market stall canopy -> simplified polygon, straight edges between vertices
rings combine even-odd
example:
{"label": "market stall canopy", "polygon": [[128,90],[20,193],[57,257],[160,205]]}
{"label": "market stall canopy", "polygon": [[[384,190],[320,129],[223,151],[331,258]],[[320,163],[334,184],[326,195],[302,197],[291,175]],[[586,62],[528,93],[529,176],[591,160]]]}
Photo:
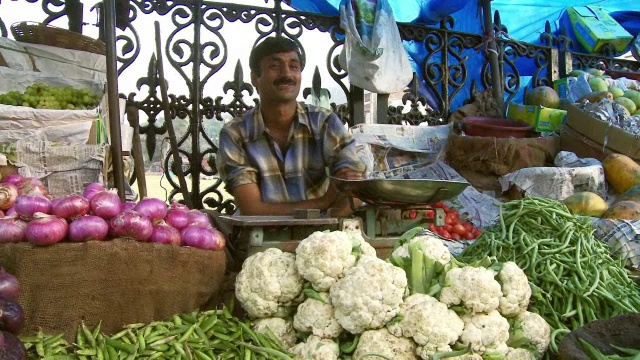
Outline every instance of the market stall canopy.
{"label": "market stall canopy", "polygon": [[[581,6],[599,6],[618,22],[628,32],[635,37],[640,33],[640,0],[630,0],[609,1],[601,0],[564,0],[543,2],[538,0],[492,0],[491,9],[499,11],[501,22],[506,28],[511,39],[532,44],[541,44],[540,34],[544,32],[546,21],[550,23],[553,35],[560,35],[563,27],[567,36],[574,40],[572,50],[576,52],[589,53],[580,44],[575,37],[572,26],[567,15],[567,8]],[[400,23],[436,25],[449,14],[454,20],[452,30],[466,33],[483,34],[482,25],[481,0],[386,0],[390,4],[395,20]],[[340,5],[343,0],[290,0],[290,6],[299,11],[318,13],[331,16],[340,16]],[[410,41],[402,41],[414,69],[420,80],[422,77],[422,65],[427,55],[423,45]],[[536,70],[533,62],[520,60],[517,65],[523,83],[527,83]],[[419,93],[424,96],[431,107],[438,108],[434,93],[426,87],[424,82],[419,82]],[[469,76],[479,78],[479,73],[470,74],[482,68],[481,58],[467,59],[467,68],[470,72]],[[462,97],[454,99],[451,104],[452,110],[462,105]],[[429,61],[438,62],[439,54],[432,54]],[[630,46],[618,55],[629,52]],[[521,92],[517,96],[521,98]]]}
{"label": "market stall canopy", "polygon": [[[549,21],[552,26],[552,31],[558,31],[561,25],[560,20],[567,7],[580,6],[599,6],[610,12],[611,16],[633,35],[637,35],[640,31],[640,1],[632,0],[607,1],[603,0],[561,0],[549,2],[542,2],[538,0],[493,0],[491,3],[492,9],[500,11],[502,23],[508,28],[511,37],[518,40],[533,43],[539,42],[539,34],[544,30],[545,22]],[[451,15],[456,21],[455,30],[475,32],[472,28],[476,27],[478,31],[481,21],[469,21],[469,19],[478,19],[478,0],[388,0],[397,22],[425,24],[435,24],[447,15]],[[291,0],[291,5],[295,10],[319,13],[332,16],[339,16],[339,7],[342,0]]]}

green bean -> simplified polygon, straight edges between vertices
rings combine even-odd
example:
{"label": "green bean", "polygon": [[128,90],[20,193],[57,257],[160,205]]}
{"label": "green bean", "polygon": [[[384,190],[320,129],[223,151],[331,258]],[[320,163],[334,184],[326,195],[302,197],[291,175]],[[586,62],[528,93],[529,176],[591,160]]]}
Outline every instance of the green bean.
{"label": "green bean", "polygon": [[290,356],[283,352],[273,349],[256,346],[246,343],[241,343],[239,344],[253,351],[262,352],[271,356],[274,358],[286,360],[293,360]]}

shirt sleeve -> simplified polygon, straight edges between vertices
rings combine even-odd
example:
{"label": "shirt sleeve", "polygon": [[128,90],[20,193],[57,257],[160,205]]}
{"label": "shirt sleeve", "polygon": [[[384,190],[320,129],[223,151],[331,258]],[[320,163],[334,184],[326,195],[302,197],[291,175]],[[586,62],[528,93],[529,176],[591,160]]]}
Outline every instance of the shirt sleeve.
{"label": "shirt sleeve", "polygon": [[224,126],[220,132],[219,137],[219,147],[216,158],[216,166],[221,180],[225,182],[227,191],[231,192],[231,190],[238,186],[249,183],[257,183],[257,169],[251,165],[247,156],[240,134],[231,127]]}
{"label": "shirt sleeve", "polygon": [[365,163],[359,158],[357,150],[357,143],[346,127],[335,113],[331,113],[327,119],[326,124],[326,130],[324,138],[324,149],[327,162],[331,174],[340,169],[345,168],[360,172],[364,174],[367,169]]}

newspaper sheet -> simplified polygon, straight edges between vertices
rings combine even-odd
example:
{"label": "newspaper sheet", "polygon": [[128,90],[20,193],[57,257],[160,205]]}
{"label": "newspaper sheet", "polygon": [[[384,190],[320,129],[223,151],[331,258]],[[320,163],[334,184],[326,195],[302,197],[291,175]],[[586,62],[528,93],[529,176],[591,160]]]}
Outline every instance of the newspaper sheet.
{"label": "newspaper sheet", "polygon": [[74,194],[81,194],[87,184],[95,182],[105,183],[109,156],[108,145],[90,145],[78,144],[64,145],[43,141],[19,140],[16,145],[16,165],[19,169],[19,173],[26,177],[35,177],[40,178],[48,189],[49,193],[56,197]]}
{"label": "newspaper sheet", "polygon": [[435,126],[424,126],[381,124],[360,124],[350,129],[358,144],[358,152],[361,159],[370,171],[366,176],[372,178],[388,178],[403,174],[432,163],[440,158],[446,145],[450,130],[449,125]]}
{"label": "newspaper sheet", "polygon": [[[499,216],[499,207],[502,203],[490,196],[477,191],[474,187],[468,186],[460,195],[444,203],[457,209],[462,218],[471,222],[477,227],[485,227],[497,223]],[[406,173],[395,178],[418,179],[446,180],[459,181],[467,181],[461,176],[454,169],[440,161],[414,171]]]}
{"label": "newspaper sheet", "polygon": [[503,192],[507,191],[511,186],[515,186],[522,191],[524,196],[535,197],[543,197],[561,201],[579,191],[587,191],[596,193],[607,200],[607,185],[602,164],[596,159],[581,160],[572,152],[561,151],[554,160],[556,167],[534,167],[522,169],[503,176],[498,179]]}
{"label": "newspaper sheet", "polygon": [[627,220],[607,219],[591,218],[595,231],[594,236],[598,239],[611,247],[612,253],[620,255],[623,258],[628,259],[626,264],[640,271],[640,220]]}

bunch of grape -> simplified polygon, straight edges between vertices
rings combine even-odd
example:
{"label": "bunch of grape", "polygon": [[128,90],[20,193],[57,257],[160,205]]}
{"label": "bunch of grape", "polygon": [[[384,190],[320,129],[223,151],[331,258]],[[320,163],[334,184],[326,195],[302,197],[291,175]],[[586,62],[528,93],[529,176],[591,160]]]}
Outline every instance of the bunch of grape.
{"label": "bunch of grape", "polygon": [[73,110],[90,109],[97,107],[100,101],[100,96],[94,93],[88,88],[77,89],[71,86],[49,86],[41,83],[37,83],[27,87],[23,93],[16,91],[11,91],[4,94],[0,94],[0,104],[30,107],[40,109]]}

